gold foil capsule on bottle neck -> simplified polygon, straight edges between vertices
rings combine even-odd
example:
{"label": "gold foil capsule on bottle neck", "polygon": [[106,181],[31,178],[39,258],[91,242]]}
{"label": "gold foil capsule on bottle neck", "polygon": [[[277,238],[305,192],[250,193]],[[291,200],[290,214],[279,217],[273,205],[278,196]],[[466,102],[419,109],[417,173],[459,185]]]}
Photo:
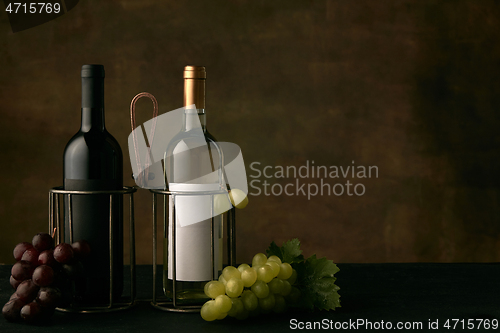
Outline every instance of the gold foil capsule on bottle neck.
{"label": "gold foil capsule on bottle neck", "polygon": [[184,71],[184,79],[206,79],[206,74],[205,67],[203,66],[185,66]]}
{"label": "gold foil capsule on bottle neck", "polygon": [[205,90],[206,72],[204,66],[185,66],[184,71],[184,106],[195,104],[197,109],[205,109]]}

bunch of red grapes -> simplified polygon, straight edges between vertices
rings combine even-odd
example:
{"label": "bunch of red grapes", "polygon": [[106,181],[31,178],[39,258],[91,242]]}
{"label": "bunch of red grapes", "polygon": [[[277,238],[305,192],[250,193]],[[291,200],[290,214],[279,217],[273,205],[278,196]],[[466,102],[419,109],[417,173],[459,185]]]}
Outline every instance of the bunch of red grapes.
{"label": "bunch of red grapes", "polygon": [[32,243],[24,242],[17,244],[13,252],[14,257],[17,263],[12,266],[10,282],[15,291],[3,308],[1,313],[9,321],[19,321],[23,320],[29,323],[40,322],[51,317],[56,307],[69,304],[71,297],[71,281],[82,277],[83,267],[81,260],[85,259],[90,252],[90,247],[86,241],[79,241],[72,244],[61,243],[54,247],[54,240],[48,233],[39,233],[33,237]]}

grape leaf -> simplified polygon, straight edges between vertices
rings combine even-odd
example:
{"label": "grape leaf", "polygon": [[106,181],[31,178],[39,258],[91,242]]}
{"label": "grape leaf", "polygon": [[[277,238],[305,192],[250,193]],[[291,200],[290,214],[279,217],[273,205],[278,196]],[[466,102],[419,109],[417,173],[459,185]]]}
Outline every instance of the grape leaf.
{"label": "grape leaf", "polygon": [[278,256],[283,262],[291,263],[289,264],[303,262],[304,258],[302,254],[302,250],[300,250],[300,241],[296,238],[289,241],[285,242],[281,248],[277,246],[274,240],[270,245],[266,252],[268,256],[274,255]]}
{"label": "grape leaf", "polygon": [[280,247],[279,248],[273,240],[269,247],[266,251],[267,256],[269,257],[273,255],[275,255],[281,259],[282,260],[283,260],[283,256]]}
{"label": "grape leaf", "polygon": [[314,254],[305,261],[300,248],[300,241],[296,238],[284,243],[282,247],[278,247],[273,240],[266,252],[268,256],[276,255],[284,262],[290,263],[297,272],[297,279],[296,286],[300,289],[301,293],[300,303],[296,305],[302,308],[311,309],[330,310],[340,306],[340,296],[338,293],[339,288],[335,283],[336,279],[333,275],[340,270],[332,261],[325,258],[318,259]]}
{"label": "grape leaf", "polygon": [[292,264],[293,263],[297,263],[302,262],[304,261],[304,257],[302,254],[302,250],[300,250],[300,241],[296,238],[284,243],[281,249],[283,256],[282,261],[285,262]]}
{"label": "grape leaf", "polygon": [[325,258],[316,259],[316,255],[313,255],[305,261],[304,265],[297,265],[297,273],[300,278],[299,283],[299,288],[302,294],[301,299],[301,306],[311,310],[315,308],[322,310],[330,310],[340,306],[340,296],[338,293],[339,288],[335,283],[336,279],[333,275],[340,270],[332,261]]}

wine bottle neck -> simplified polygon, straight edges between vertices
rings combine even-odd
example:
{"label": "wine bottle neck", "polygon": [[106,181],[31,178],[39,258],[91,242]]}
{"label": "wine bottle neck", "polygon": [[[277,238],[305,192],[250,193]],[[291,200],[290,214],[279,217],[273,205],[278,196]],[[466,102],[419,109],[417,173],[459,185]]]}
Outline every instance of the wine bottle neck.
{"label": "wine bottle neck", "polygon": [[104,108],[94,108],[82,107],[81,128],[81,132],[87,132],[91,130],[105,131],[105,125]]}
{"label": "wine bottle neck", "polygon": [[189,131],[194,130],[200,127],[201,125],[201,128],[204,134],[206,131],[206,113],[205,109],[185,109],[185,115],[183,125],[183,131]]}
{"label": "wine bottle neck", "polygon": [[100,65],[87,65],[82,68],[82,114],[81,131],[86,132],[90,131],[91,129],[100,131],[104,131],[105,127],[104,118],[104,68]]}
{"label": "wine bottle neck", "polygon": [[195,130],[201,126],[203,133],[206,133],[206,124],[205,101],[205,88],[206,74],[205,67],[201,66],[186,66],[184,69],[184,101],[185,113],[183,129],[185,131]]}
{"label": "wine bottle neck", "polygon": [[82,77],[82,108],[104,108],[104,77]]}

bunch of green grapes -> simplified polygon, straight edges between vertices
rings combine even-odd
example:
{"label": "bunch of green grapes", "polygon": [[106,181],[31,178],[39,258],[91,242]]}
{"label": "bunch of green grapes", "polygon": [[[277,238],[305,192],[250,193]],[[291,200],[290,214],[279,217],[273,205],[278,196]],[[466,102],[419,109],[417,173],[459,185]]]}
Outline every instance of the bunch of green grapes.
{"label": "bunch of green grapes", "polygon": [[211,281],[206,284],[204,290],[206,295],[213,299],[206,302],[201,309],[201,317],[207,321],[219,320],[228,316],[243,319],[263,313],[281,313],[286,311],[287,303],[292,304],[297,302],[300,296],[300,290],[294,286],[298,273],[287,263],[282,263],[279,257],[275,256],[268,257],[261,252],[253,256],[252,265],[242,264],[238,267],[230,266],[225,267],[218,281]]}

